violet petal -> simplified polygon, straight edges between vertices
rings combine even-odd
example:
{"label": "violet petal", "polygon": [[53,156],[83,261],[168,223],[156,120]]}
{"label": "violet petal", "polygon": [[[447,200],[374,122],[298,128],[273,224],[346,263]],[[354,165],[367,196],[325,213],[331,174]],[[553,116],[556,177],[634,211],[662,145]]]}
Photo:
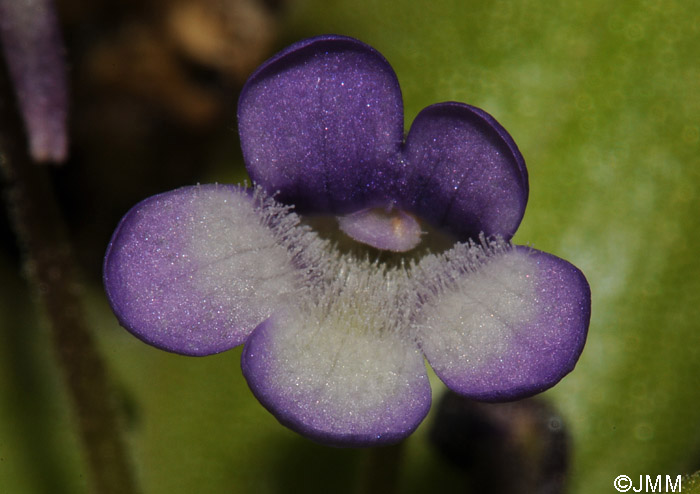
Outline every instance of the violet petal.
{"label": "violet petal", "polygon": [[64,161],[67,153],[67,109],[68,105],[66,68],[63,57],[64,51],[54,6],[52,0],[0,0],[0,40],[13,84],[21,113],[28,135],[30,154],[35,161]]}
{"label": "violet petal", "polygon": [[[298,275],[287,250],[278,240],[279,236],[291,237],[287,210],[264,201],[257,194],[232,186],[205,185],[183,188],[148,198],[130,210],[116,229],[107,251],[104,266],[104,283],[110,303],[121,324],[139,338],[152,345],[172,352],[189,355],[206,355],[220,352],[241,344],[253,329],[298,290]],[[282,215],[285,219],[277,227],[271,226]]]}
{"label": "violet petal", "polygon": [[339,320],[337,327],[327,321],[315,321],[305,312],[297,311],[293,313],[277,313],[257,328],[246,341],[242,358],[242,371],[256,397],[282,424],[319,443],[335,446],[374,446],[395,443],[409,435],[425,417],[430,406],[431,392],[422,355],[413,342],[403,340],[395,334],[387,333],[380,336],[371,331],[351,332],[345,330],[349,320]]}
{"label": "violet petal", "polygon": [[294,204],[298,211],[343,214],[369,206],[368,201],[379,202],[392,195],[388,191],[400,178],[391,164],[398,155],[403,136],[403,107],[401,93],[396,76],[389,64],[376,50],[357,40],[342,36],[328,35],[309,39],[296,43],[263,64],[250,78],[243,89],[239,101],[238,119],[242,150],[248,171],[253,181],[272,194],[279,192],[278,199],[287,204]]}
{"label": "violet petal", "polygon": [[406,207],[435,226],[444,228],[461,240],[476,239],[481,232],[489,237],[497,235],[509,240],[517,229],[523,216],[528,196],[527,173],[524,160],[511,137],[492,117],[482,110],[462,103],[448,102],[426,107],[414,120],[406,141],[405,158],[412,171],[409,181],[409,195]]}
{"label": "violet petal", "polygon": [[422,349],[435,372],[452,390],[472,398],[485,401],[503,401],[521,398],[544,390],[552,386],[573,369],[584,346],[590,317],[590,289],[582,272],[566,261],[549,254],[525,247],[514,247],[493,255],[473,270],[464,270],[443,286],[441,296],[424,308],[425,320],[419,334]]}

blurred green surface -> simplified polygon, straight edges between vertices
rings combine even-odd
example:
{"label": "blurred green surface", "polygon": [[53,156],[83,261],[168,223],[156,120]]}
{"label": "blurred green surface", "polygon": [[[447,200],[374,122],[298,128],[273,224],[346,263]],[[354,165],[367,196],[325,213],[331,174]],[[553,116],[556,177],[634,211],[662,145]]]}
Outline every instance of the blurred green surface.
{"label": "blurred green surface", "polygon": [[[587,1],[308,0],[295,5],[285,28],[285,42],[329,31],[357,37],[379,49],[395,68],[404,92],[407,126],[422,107],[445,99],[469,102],[493,114],[513,135],[528,163],[532,193],[523,223],[514,240],[565,257],[584,271],[593,290],[593,312],[588,343],[576,370],[546,395],[557,404],[572,432],[573,458],[570,485],[572,494],[615,492],[611,482],[622,473],[630,476],[689,473],[700,468],[700,260],[697,254],[700,201],[700,11],[693,2],[660,1]],[[88,287],[87,306],[121,394],[136,468],[145,493],[355,492],[365,453],[319,447],[278,425],[251,395],[240,373],[238,350],[202,359],[174,356],[145,346],[118,327],[97,284]],[[83,492],[86,488],[67,405],[59,390],[45,330],[35,329],[38,321],[16,272],[3,264],[0,347],[0,492]],[[409,441],[402,473],[401,492],[460,492],[460,474],[439,462],[427,444],[424,425]]]}

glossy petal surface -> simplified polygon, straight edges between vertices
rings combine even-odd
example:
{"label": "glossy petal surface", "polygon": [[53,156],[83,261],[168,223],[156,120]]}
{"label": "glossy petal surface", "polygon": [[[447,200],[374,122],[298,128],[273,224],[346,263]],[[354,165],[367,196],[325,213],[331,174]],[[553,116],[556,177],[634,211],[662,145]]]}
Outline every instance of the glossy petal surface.
{"label": "glossy petal surface", "polygon": [[342,331],[342,327],[324,326],[322,322],[309,320],[300,313],[290,315],[275,315],[257,328],[246,342],[242,359],[243,372],[253,392],[260,401],[282,424],[320,443],[338,446],[370,446],[394,443],[409,435],[425,417],[430,405],[430,388],[422,355],[416,346],[394,336],[379,337],[371,332],[360,334]]}
{"label": "glossy petal surface", "polygon": [[517,247],[495,255],[475,270],[463,273],[447,284],[437,302],[425,307],[425,320],[420,332],[421,345],[428,361],[440,378],[454,391],[478,400],[499,401],[520,398],[547,389],[572,370],[583,348],[590,317],[590,290],[583,274],[568,262],[546,253],[523,247]]}
{"label": "glossy petal surface", "polygon": [[269,60],[252,75],[243,90],[239,102],[239,129],[243,154],[251,179],[272,194],[279,192],[278,198],[284,203],[293,204],[301,212],[347,213],[364,207],[368,200],[381,201],[395,184],[397,177],[389,164],[397,155],[403,138],[403,110],[401,92],[394,72],[384,58],[372,48],[354,39],[338,36],[324,36],[298,42]]}
{"label": "glossy petal surface", "polygon": [[262,321],[296,289],[297,275],[287,251],[278,241],[268,223],[270,213],[263,211],[252,193],[236,187],[211,185],[182,188],[152,197],[135,206],[123,219],[114,234],[105,258],[104,281],[110,302],[121,324],[142,340],[165,350],[188,355],[205,355],[220,352],[241,344],[254,328]]}
{"label": "glossy petal surface", "polygon": [[524,160],[512,139],[505,130],[486,112],[462,103],[449,102],[428,106],[415,119],[407,138],[405,156],[411,170],[408,203],[414,212],[435,226],[445,228],[460,239],[475,238],[482,232],[487,236],[499,235],[508,240],[515,233],[524,213],[528,195],[527,173]]}

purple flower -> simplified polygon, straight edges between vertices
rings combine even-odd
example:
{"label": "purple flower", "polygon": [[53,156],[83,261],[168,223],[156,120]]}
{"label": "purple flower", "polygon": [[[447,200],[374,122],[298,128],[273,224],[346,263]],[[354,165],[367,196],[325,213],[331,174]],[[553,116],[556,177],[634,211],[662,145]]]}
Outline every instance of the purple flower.
{"label": "purple flower", "polygon": [[[402,98],[396,76],[386,60],[371,47],[348,37],[324,36],[298,42],[266,62],[249,79],[239,100],[239,127],[244,158],[256,189],[217,185],[187,187],[146,199],[124,216],[105,254],[104,279],[109,300],[122,325],[142,340],[165,350],[188,355],[209,355],[243,344],[242,370],[254,394],[284,425],[324,444],[362,446],[393,443],[409,435],[426,416],[432,400],[425,359],[448,387],[465,396],[484,401],[514,400],[548,389],[572,370],[584,346],[590,315],[590,290],[583,274],[570,263],[546,253],[508,243],[521,221],[528,195],[525,163],[509,134],[486,112],[454,101],[430,106],[417,116],[404,142]],[[330,225],[346,240],[329,241],[308,225]],[[426,253],[436,238],[449,246],[441,253]],[[347,242],[366,249],[341,249]]]}

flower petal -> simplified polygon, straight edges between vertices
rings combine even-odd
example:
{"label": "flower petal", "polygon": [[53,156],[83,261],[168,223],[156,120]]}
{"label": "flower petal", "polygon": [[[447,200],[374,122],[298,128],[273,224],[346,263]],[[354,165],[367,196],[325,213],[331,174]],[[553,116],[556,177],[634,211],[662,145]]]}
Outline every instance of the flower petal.
{"label": "flower petal", "polygon": [[187,355],[206,355],[220,352],[241,344],[251,331],[298,289],[299,275],[286,248],[278,240],[279,236],[302,235],[294,232],[294,219],[286,215],[286,209],[239,187],[208,185],[182,188],[146,199],[126,214],[114,234],[105,256],[104,281],[109,300],[121,324],[142,340],[159,348]]}
{"label": "flower petal", "polygon": [[[459,246],[441,262],[453,269],[462,262],[457,275],[437,290],[441,293],[424,307],[425,319],[419,333],[422,348],[430,364],[441,379],[453,390],[472,398],[487,401],[504,401],[534,394],[552,386],[573,369],[584,346],[590,317],[590,289],[581,271],[566,261],[546,253],[525,247],[507,248],[490,256],[473,269],[463,267],[474,262],[462,260],[475,255]],[[423,269],[434,269],[437,257],[433,257]]]}
{"label": "flower petal", "polygon": [[317,442],[337,446],[372,446],[395,443],[409,435],[421,422],[429,410],[431,398],[430,388],[423,358],[417,347],[389,334],[382,338],[370,333],[352,334],[337,327],[325,327],[297,312],[293,314],[276,314],[257,328],[246,342],[242,360],[243,373],[256,397],[282,424]]}
{"label": "flower petal", "polygon": [[383,271],[375,264],[346,257],[338,259],[330,271],[335,275],[322,289],[300,292],[293,309],[277,312],[253,332],[245,344],[242,360],[243,373],[257,398],[281,423],[314,440],[328,445],[367,446],[394,443],[409,435],[425,417],[430,406],[431,393],[423,357],[409,331],[413,294],[404,270]]}
{"label": "flower petal", "polygon": [[388,165],[398,155],[403,137],[403,104],[397,78],[387,61],[374,49],[352,38],[329,35],[304,40],[293,45],[266,62],[250,77],[240,96],[238,116],[242,150],[251,179],[271,194],[279,192],[278,199],[287,204],[294,204],[298,211],[343,214],[365,207],[369,198],[381,199],[397,179]]}
{"label": "flower petal", "polygon": [[517,229],[524,213],[529,189],[524,159],[509,134],[488,114],[482,110],[462,103],[448,102],[428,106],[414,120],[406,141],[405,158],[413,172],[410,178],[408,205],[417,214],[437,227],[443,227],[462,241],[471,238],[476,239],[481,232],[488,237],[498,235],[509,240]]}

